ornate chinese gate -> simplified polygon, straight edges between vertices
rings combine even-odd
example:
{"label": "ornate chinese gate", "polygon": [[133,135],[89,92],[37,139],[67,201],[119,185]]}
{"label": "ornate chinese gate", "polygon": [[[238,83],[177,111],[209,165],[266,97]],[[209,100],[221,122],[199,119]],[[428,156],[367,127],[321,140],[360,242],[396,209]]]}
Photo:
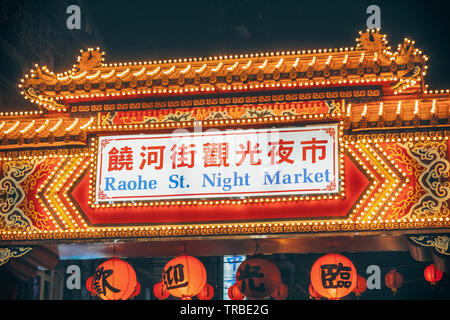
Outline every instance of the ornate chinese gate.
{"label": "ornate chinese gate", "polygon": [[[449,144],[449,91],[427,91],[424,80],[427,57],[407,38],[394,53],[387,48],[385,36],[376,31],[361,32],[356,47],[138,62],[106,63],[100,48],[83,51],[73,69],[57,74],[43,66],[37,66],[24,76],[19,86],[23,96],[40,106],[38,111],[0,114],[1,142],[0,150],[1,174],[0,226],[2,245],[79,242],[88,243],[118,239],[127,240],[243,239],[253,236],[289,239],[309,235],[326,235],[330,236],[428,234],[447,233],[450,225]],[[156,191],[158,173],[178,187],[177,193]],[[251,139],[252,134],[276,130],[279,137],[262,143]],[[174,137],[181,132],[190,138],[194,149],[173,142]],[[187,173],[203,192],[187,191],[189,183],[179,178]],[[235,134],[241,134],[233,148],[223,141]],[[322,133],[306,135],[291,132],[320,128]],[[248,167],[241,171],[238,155],[247,157]],[[251,184],[251,176],[263,175],[257,187]],[[187,162],[194,153],[199,161],[195,167]],[[235,189],[224,190],[225,181],[233,182]],[[211,129],[224,139],[207,137]],[[334,161],[322,166],[334,153]],[[135,142],[123,144],[124,137]],[[145,187],[148,193],[138,193]]]}

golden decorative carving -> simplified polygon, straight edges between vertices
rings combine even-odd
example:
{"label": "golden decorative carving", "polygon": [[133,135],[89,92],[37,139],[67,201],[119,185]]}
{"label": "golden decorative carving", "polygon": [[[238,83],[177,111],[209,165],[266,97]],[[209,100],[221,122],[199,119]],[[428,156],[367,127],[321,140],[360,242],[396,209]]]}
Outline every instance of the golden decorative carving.
{"label": "golden decorative carving", "polygon": [[78,64],[77,66],[80,71],[90,71],[96,67],[100,66],[101,64],[102,58],[102,54],[99,49],[95,49],[97,50],[92,50],[84,51],[82,52],[80,58],[79,56]]}

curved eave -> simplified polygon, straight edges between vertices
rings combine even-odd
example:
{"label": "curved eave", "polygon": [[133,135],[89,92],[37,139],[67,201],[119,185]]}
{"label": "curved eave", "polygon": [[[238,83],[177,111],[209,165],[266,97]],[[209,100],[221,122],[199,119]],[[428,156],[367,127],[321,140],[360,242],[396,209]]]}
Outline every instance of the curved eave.
{"label": "curved eave", "polygon": [[22,78],[19,86],[24,97],[50,111],[66,111],[65,103],[77,99],[88,99],[112,96],[119,97],[134,94],[148,94],[152,95],[165,94],[175,95],[213,91],[236,91],[247,89],[293,86],[310,86],[314,85],[333,86],[343,82],[372,81],[392,81],[394,94],[403,92],[417,83],[422,83],[427,68],[425,64],[428,59],[421,51],[413,47],[414,42],[406,39],[394,53],[384,48],[384,37],[377,51],[366,49],[362,46],[342,48],[246,54],[226,56],[150,61],[110,63],[103,63],[103,53],[98,50],[89,49],[90,54],[98,58],[95,62],[78,58],[79,64],[70,70],[57,75],[46,67],[37,66]]}
{"label": "curved eave", "polygon": [[[24,149],[81,146],[88,147],[87,138],[88,134],[115,133],[133,133],[146,131],[155,132],[177,128],[191,128],[201,122],[203,127],[230,127],[263,124],[313,123],[317,121],[342,121],[346,134],[358,134],[384,132],[403,130],[435,129],[440,130],[450,127],[450,89],[442,92],[428,92],[422,95],[410,95],[384,96],[381,100],[364,102],[358,101],[345,104],[345,112],[337,114],[315,116],[309,115],[296,115],[280,117],[264,116],[255,115],[251,117],[213,120],[189,119],[147,123],[138,123],[127,125],[118,125],[104,124],[98,116],[94,115],[87,117],[74,118],[68,113],[47,115],[31,113],[21,113],[0,114],[0,150],[9,150]],[[250,106],[244,105],[240,108],[246,108]],[[172,111],[177,113],[177,108]]]}
{"label": "curved eave", "polygon": [[344,122],[344,126],[348,133],[369,132],[376,132],[402,129],[406,130],[429,129],[450,128],[450,93],[442,94],[426,94],[419,97],[414,97],[406,95],[402,96],[398,96],[394,99],[386,98],[378,102],[351,104],[347,105],[346,115]]}
{"label": "curved eave", "polygon": [[95,117],[85,118],[70,118],[69,115],[53,116],[52,115],[39,117],[27,115],[17,115],[15,113],[11,115],[0,115],[0,150],[15,148],[17,149],[26,148],[45,147],[78,146],[86,144],[86,139],[87,127],[95,122]]}

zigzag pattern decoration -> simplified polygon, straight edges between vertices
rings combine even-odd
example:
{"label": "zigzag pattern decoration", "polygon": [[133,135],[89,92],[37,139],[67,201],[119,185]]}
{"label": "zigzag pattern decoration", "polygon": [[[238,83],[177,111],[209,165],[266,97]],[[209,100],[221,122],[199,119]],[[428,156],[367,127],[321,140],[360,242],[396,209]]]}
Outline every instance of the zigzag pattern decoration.
{"label": "zigzag pattern decoration", "polygon": [[[268,233],[279,234],[286,233],[373,232],[398,230],[404,232],[420,229],[426,230],[448,228],[450,224],[448,204],[450,195],[449,178],[449,144],[448,135],[430,137],[425,134],[416,138],[384,135],[356,136],[345,136],[342,141],[345,152],[344,160],[343,197],[301,199],[295,196],[278,198],[270,197],[257,200],[210,200],[199,203],[167,201],[151,203],[133,203],[125,206],[107,205],[98,206],[89,204],[89,195],[96,164],[93,154],[82,149],[69,155],[56,152],[48,155],[36,157],[30,156],[19,161],[4,157],[1,163],[1,183],[15,177],[15,193],[11,187],[1,193],[0,237],[4,241],[67,239],[99,239],[114,238],[203,236]],[[7,218],[6,211],[13,208],[20,209],[21,222],[27,221],[30,227],[26,228],[17,220],[12,225]]]}

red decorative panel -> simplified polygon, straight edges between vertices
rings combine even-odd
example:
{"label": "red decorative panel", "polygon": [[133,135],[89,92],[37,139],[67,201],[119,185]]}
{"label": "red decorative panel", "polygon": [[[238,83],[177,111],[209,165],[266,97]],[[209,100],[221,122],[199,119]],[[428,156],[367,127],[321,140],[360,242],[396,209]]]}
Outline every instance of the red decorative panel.
{"label": "red decorative panel", "polygon": [[312,196],[308,198],[297,195],[235,200],[173,201],[128,204],[124,206],[109,205],[93,206],[89,204],[90,180],[95,170],[92,149],[79,149],[67,154],[56,153],[45,156],[27,156],[15,160],[5,157],[1,160],[0,175],[0,226],[2,240],[11,241],[42,239],[79,239],[121,237],[208,236],[238,234],[298,233],[319,233],[400,230],[408,230],[446,228],[450,225],[449,199],[450,195],[448,136],[422,134],[416,138],[395,135],[353,136],[343,137],[344,155],[343,196]]}

